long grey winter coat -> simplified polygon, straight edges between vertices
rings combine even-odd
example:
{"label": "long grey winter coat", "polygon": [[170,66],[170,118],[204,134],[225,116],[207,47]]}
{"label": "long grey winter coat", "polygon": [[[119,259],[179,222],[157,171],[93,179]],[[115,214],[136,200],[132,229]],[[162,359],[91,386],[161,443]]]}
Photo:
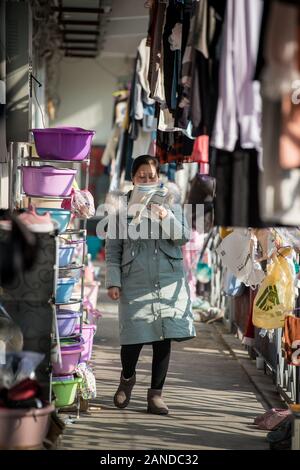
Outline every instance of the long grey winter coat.
{"label": "long grey winter coat", "polygon": [[[123,239],[119,237],[114,239],[109,233],[106,240],[106,288],[116,286],[121,288],[121,293],[119,301],[119,318],[120,340],[121,345],[131,344],[148,343],[165,339],[186,340],[195,336],[195,331],[188,286],[183,268],[182,253],[181,246],[188,241],[190,233],[180,207],[168,211],[168,216],[160,222],[156,222],[155,230],[159,230],[159,239],[149,239],[130,237]],[[142,218],[139,228],[141,232],[149,230],[149,219]],[[124,227],[131,229],[128,225],[132,219],[125,217]],[[120,227],[120,221],[118,217],[118,224]]]}

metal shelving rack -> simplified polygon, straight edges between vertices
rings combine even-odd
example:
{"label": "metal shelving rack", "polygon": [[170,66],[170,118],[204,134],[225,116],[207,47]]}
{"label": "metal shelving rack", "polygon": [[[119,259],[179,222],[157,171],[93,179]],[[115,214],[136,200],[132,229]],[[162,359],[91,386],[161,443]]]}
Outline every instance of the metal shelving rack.
{"label": "metal shelving rack", "polygon": [[[53,309],[53,313],[55,325],[55,337],[52,336],[52,345],[56,339],[59,349],[59,361],[61,361],[60,340],[65,339],[77,338],[82,335],[84,291],[84,277],[86,254],[87,220],[77,218],[78,222],[81,223],[81,227],[77,229],[69,229],[60,233],[55,229],[56,251],[56,262],[54,266],[54,276],[53,293],[52,298],[48,300]],[[80,310],[82,314],[80,317],[80,333],[77,335],[73,335],[63,338],[59,338],[57,316],[57,307],[75,304],[80,304]],[[80,270],[81,288],[80,298],[71,298],[69,302],[61,303],[56,302],[56,294],[57,282],[62,271]],[[90,155],[83,160],[64,160],[44,159],[37,157],[32,157],[32,144],[28,143],[23,143],[28,145],[29,156],[24,156],[24,150],[19,158],[17,166],[11,158],[11,164],[10,173],[13,174],[15,166],[19,171],[23,166],[34,166],[34,164],[42,165],[46,163],[50,163],[56,165],[79,165],[86,164],[85,180],[84,189],[88,189],[89,181]],[[77,244],[82,243],[82,261],[80,265],[71,265],[63,267],[59,267],[59,252],[60,240],[64,237],[71,237],[76,236],[81,237],[73,242]],[[28,206],[32,203],[32,199],[61,200],[68,199],[72,196],[41,196],[29,195],[20,190],[20,199],[26,197],[28,200]],[[52,395],[52,368],[51,366],[49,401],[51,401]],[[77,399],[77,418],[79,418],[79,393]],[[12,196],[10,194],[10,204],[12,200]]]}

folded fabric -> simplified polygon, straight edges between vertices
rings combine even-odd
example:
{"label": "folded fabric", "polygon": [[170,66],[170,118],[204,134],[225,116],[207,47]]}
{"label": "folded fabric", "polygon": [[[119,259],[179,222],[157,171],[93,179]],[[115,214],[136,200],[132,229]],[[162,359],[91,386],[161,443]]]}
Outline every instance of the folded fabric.
{"label": "folded fabric", "polygon": [[85,363],[79,363],[76,368],[75,371],[77,376],[81,377],[83,380],[80,385],[80,389],[81,395],[84,400],[88,400],[89,399],[94,398],[97,396],[96,385],[96,380],[91,367]]}
{"label": "folded fabric", "polygon": [[259,429],[266,430],[273,430],[277,428],[287,417],[291,417],[292,412],[288,409],[274,408],[272,408],[265,413],[256,417],[254,420],[254,424],[258,426]]}

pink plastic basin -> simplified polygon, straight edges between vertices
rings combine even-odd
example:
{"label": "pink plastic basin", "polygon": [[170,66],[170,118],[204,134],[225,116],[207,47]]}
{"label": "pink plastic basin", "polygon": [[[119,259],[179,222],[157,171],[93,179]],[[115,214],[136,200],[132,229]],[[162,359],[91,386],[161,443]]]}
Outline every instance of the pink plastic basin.
{"label": "pink plastic basin", "polygon": [[56,168],[52,166],[45,165],[40,167],[34,166],[22,166],[23,182],[23,189],[26,194],[33,196],[69,196],[71,192],[72,186],[77,170],[70,169]]}
{"label": "pink plastic basin", "polygon": [[95,133],[94,131],[75,127],[55,127],[57,128],[34,129],[32,130],[34,137],[37,152],[41,159],[52,159],[69,161],[76,160],[83,160],[89,155],[91,147],[92,139]]}
{"label": "pink plastic basin", "polygon": [[52,364],[53,368],[53,375],[70,375],[74,373],[76,367],[79,362],[81,354],[83,350],[83,346],[79,345],[75,348],[73,345],[71,349],[61,349],[62,363],[61,367],[58,362]]}
{"label": "pink plastic basin", "polygon": [[50,404],[41,409],[16,409],[0,408],[0,448],[5,449],[22,449],[40,447],[48,431],[49,425],[49,414],[55,410],[54,406]]}
{"label": "pink plastic basin", "polygon": [[[97,326],[93,324],[89,324],[87,325],[82,325],[82,336],[84,341],[82,354],[81,355],[80,362],[86,362],[90,360],[91,359],[93,344],[93,340],[96,330]],[[80,329],[80,325],[76,325],[75,332],[79,333]]]}

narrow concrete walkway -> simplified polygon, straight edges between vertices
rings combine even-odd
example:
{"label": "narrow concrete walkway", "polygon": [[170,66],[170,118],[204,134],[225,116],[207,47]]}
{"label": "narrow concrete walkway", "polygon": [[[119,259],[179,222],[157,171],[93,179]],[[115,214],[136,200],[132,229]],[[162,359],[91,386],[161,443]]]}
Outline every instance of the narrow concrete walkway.
{"label": "narrow concrete walkway", "polygon": [[[170,413],[166,418],[145,413],[147,388],[149,387],[151,366],[151,347],[144,347],[138,366],[137,381],[129,407],[125,410],[119,410],[114,407],[112,397],[117,387],[120,373],[117,310],[117,304],[110,302],[102,290],[100,307],[105,313],[100,321],[95,341],[93,360],[97,384],[98,396],[91,404],[91,410],[87,413],[81,412],[80,419],[68,425],[60,444],[59,449],[140,450],[160,449],[171,450],[196,449],[200,450],[249,449],[268,449],[264,431],[258,430],[252,423],[255,416],[264,411],[265,404],[262,397],[253,386],[243,368],[233,356],[213,325],[197,323],[197,338],[190,341],[179,343],[174,342],[169,372],[164,391],[164,396],[170,409]],[[63,413],[61,417],[66,418],[67,414]]]}

